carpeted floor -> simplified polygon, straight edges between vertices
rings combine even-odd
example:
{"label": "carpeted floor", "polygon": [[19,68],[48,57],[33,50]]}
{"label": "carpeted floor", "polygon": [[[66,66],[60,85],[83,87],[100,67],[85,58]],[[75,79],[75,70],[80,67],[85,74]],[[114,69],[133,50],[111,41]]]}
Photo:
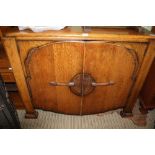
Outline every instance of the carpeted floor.
{"label": "carpeted floor", "polygon": [[146,116],[142,118],[144,123],[146,118],[146,124],[142,126],[138,126],[134,124],[136,122],[137,118],[140,119],[138,118],[142,119],[139,116],[140,113],[138,109],[139,105],[137,104],[134,109],[133,112],[134,116],[132,119],[122,118],[119,114],[119,113],[121,109],[100,114],[91,115],[79,116],[67,115],[50,112],[39,110],[38,109],[39,114],[38,119],[25,119],[24,117],[25,111],[23,110],[18,110],[19,119],[21,123],[21,127],[25,129],[74,129],[125,129],[144,128],[154,128],[155,114],[155,110],[150,111]]}

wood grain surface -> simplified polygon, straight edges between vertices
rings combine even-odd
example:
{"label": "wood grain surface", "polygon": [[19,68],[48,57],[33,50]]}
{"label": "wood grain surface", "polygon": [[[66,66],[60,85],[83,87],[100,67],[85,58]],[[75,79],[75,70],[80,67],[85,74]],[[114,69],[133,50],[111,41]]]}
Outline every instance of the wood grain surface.
{"label": "wood grain surface", "polygon": [[27,78],[29,85],[29,87],[31,90],[34,106],[40,108],[47,110],[52,110],[58,112],[74,114],[80,114],[80,109],[81,99],[80,97],[73,94],[70,90],[68,86],[51,86],[49,83],[53,81],[62,82],[68,83],[75,74],[82,72],[83,49],[83,44],[79,43],[80,42],[74,43],[68,43],[62,42],[53,44],[53,43],[42,46],[38,48],[32,49],[29,53],[25,62],[28,77]]}
{"label": "wood grain surface", "polygon": [[[131,88],[132,82],[133,82],[132,78],[137,75],[137,71],[142,61],[146,47],[146,44],[126,43],[111,43],[102,41],[74,42],[60,42],[29,42],[23,41],[25,42],[19,42],[18,45],[22,62],[26,71],[25,75],[26,75],[29,90],[32,96],[34,107],[62,113],[71,114],[86,114],[97,113],[125,106],[126,99]],[[113,81],[116,83],[111,86],[97,86],[93,92],[87,96],[81,97],[77,96],[70,91],[69,87],[65,86],[50,86],[48,83],[52,81],[68,83],[75,75],[80,73],[86,73],[91,74],[94,79],[98,82],[106,82]]]}
{"label": "wood grain surface", "polygon": [[84,97],[83,102],[82,114],[98,113],[106,111],[111,109],[115,109],[120,107],[124,107],[125,103],[133,81],[131,77],[135,74],[134,70],[137,70],[138,61],[137,57],[133,53],[136,51],[132,50],[131,51],[124,47],[120,45],[120,46],[110,43],[94,42],[95,43],[89,42],[85,44],[84,71],[86,73],[90,73],[94,79],[98,82],[108,82],[113,81],[115,85],[103,86],[96,86],[95,91],[87,96]]}
{"label": "wood grain surface", "polygon": [[14,37],[18,40],[63,40],[100,40],[115,41],[119,41],[138,42],[149,42],[149,39],[155,39],[155,36],[149,35],[152,33],[150,32],[149,32],[140,27],[139,28],[133,27],[89,27],[85,28],[80,26],[68,26],[63,29],[58,31],[54,31],[54,30],[47,31],[35,33],[30,30],[19,31],[18,28],[13,29],[8,29],[6,33],[4,35],[7,37]]}

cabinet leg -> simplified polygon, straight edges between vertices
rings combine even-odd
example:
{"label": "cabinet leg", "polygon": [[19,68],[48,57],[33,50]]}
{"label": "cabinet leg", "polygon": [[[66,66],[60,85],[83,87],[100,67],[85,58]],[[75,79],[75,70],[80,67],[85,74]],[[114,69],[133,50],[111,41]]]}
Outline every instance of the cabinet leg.
{"label": "cabinet leg", "polygon": [[120,113],[121,117],[126,118],[132,117],[133,116],[132,112],[125,112],[123,109]]}
{"label": "cabinet leg", "polygon": [[26,118],[37,118],[38,114],[34,109],[32,104],[30,95],[29,94],[29,90],[27,86],[26,78],[25,78],[23,69],[22,64],[20,58],[19,52],[17,47],[16,40],[15,38],[3,38],[3,43],[5,47],[6,52],[10,62],[12,69],[13,67],[13,72],[16,82],[17,86],[21,96],[23,102],[26,110],[27,111],[25,117]]}
{"label": "cabinet leg", "polygon": [[32,113],[26,112],[25,117],[27,119],[37,119],[38,117],[38,113],[39,112],[35,111]]}

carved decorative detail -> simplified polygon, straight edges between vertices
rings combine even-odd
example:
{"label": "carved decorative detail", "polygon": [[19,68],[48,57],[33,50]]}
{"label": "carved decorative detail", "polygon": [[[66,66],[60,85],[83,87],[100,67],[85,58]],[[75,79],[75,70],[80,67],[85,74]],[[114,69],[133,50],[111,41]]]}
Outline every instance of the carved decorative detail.
{"label": "carved decorative detail", "polygon": [[134,49],[130,48],[125,45],[121,45],[117,43],[114,43],[114,45],[116,45],[120,47],[125,47],[123,48],[127,49],[128,53],[131,54],[132,58],[133,56],[134,63],[134,67],[135,65],[131,78],[133,80],[135,80],[139,66],[139,61],[137,53]]}
{"label": "carved decorative detail", "polygon": [[[122,47],[126,49],[127,49],[128,53],[131,54],[132,58],[133,57],[135,67],[134,68],[133,73],[131,79],[134,80],[135,80],[136,74],[138,70],[139,66],[138,68],[139,64],[139,61],[137,53],[135,50],[136,49],[131,48],[127,47],[129,46],[123,45],[117,42],[106,41],[87,41],[89,42],[96,42],[100,43],[101,42],[103,43],[112,45]],[[25,63],[27,74],[29,77],[30,78],[31,78],[29,70],[27,67],[27,66],[29,63],[33,54],[38,50],[36,49],[42,48],[44,47],[55,43],[55,44],[67,42],[82,42],[80,43],[84,42],[82,43],[88,42],[86,41],[56,41],[54,42],[54,41],[47,44],[43,45],[30,49],[24,63]]]}
{"label": "carved decorative detail", "polygon": [[[131,79],[134,80],[135,80],[135,76],[136,77],[139,66],[139,61],[137,53],[135,50],[135,49],[128,47],[130,46],[122,45],[121,43],[105,41],[54,41],[56,42],[51,42],[47,44],[43,45],[30,49],[26,58],[25,61],[24,60],[27,76],[27,83],[29,88],[30,88],[29,81],[30,79],[31,81],[30,69],[29,71],[29,66],[28,64],[30,63],[32,55],[36,52],[37,52],[38,49],[48,46],[48,45],[61,43],[68,42],[78,42],[85,43],[90,42],[94,43],[94,42],[98,43],[102,43],[111,45],[125,48],[128,53],[132,56],[134,65],[133,74],[132,72]],[[76,86],[72,87],[70,87],[71,91],[77,95],[83,95],[87,94],[86,95],[90,93],[94,90],[94,87],[90,87],[88,86],[91,80],[92,83],[94,79],[92,77],[92,79],[86,74],[82,74],[82,76],[77,75],[72,79],[75,79],[76,77],[76,82],[77,84]],[[86,86],[85,85],[86,90],[85,88],[85,93],[81,94],[82,91],[79,89],[83,89],[78,86],[77,86],[78,84],[81,85],[80,81],[80,77],[81,79],[83,75],[84,76],[85,76],[84,80],[86,79],[89,81],[85,82]]]}
{"label": "carved decorative detail", "polygon": [[75,83],[74,84],[74,86],[70,87],[70,90],[75,94],[79,96],[84,96],[89,94],[96,88],[92,86],[92,83],[96,81],[94,79],[90,74],[84,73],[80,73],[76,75],[71,79],[71,82]]}
{"label": "carved decorative detail", "polygon": [[131,78],[133,80],[135,80],[137,73],[137,72],[139,68],[139,59],[137,53],[135,49],[131,48],[130,47],[126,45],[122,45],[122,44],[118,42],[106,41],[90,41],[88,42],[93,42],[94,44],[94,42],[98,43],[102,43],[116,46],[125,48],[129,54],[133,57],[134,63],[134,68]]}

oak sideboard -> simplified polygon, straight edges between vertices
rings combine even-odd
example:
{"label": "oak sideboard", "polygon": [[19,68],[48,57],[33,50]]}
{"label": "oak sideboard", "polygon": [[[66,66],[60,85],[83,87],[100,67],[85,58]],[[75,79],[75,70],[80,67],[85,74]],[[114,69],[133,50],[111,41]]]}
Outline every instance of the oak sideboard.
{"label": "oak sideboard", "polygon": [[121,115],[124,117],[132,115],[132,111],[142,86],[146,77],[155,55],[155,37],[149,32],[140,27],[71,27],[67,26],[63,30],[55,31],[47,31],[35,33],[29,30],[20,31],[16,28],[9,29],[4,35],[2,41],[11,65],[16,83],[26,110],[25,118],[37,118],[38,114],[36,109],[41,109],[60,113],[77,115],[94,114],[116,109],[122,108]]}

